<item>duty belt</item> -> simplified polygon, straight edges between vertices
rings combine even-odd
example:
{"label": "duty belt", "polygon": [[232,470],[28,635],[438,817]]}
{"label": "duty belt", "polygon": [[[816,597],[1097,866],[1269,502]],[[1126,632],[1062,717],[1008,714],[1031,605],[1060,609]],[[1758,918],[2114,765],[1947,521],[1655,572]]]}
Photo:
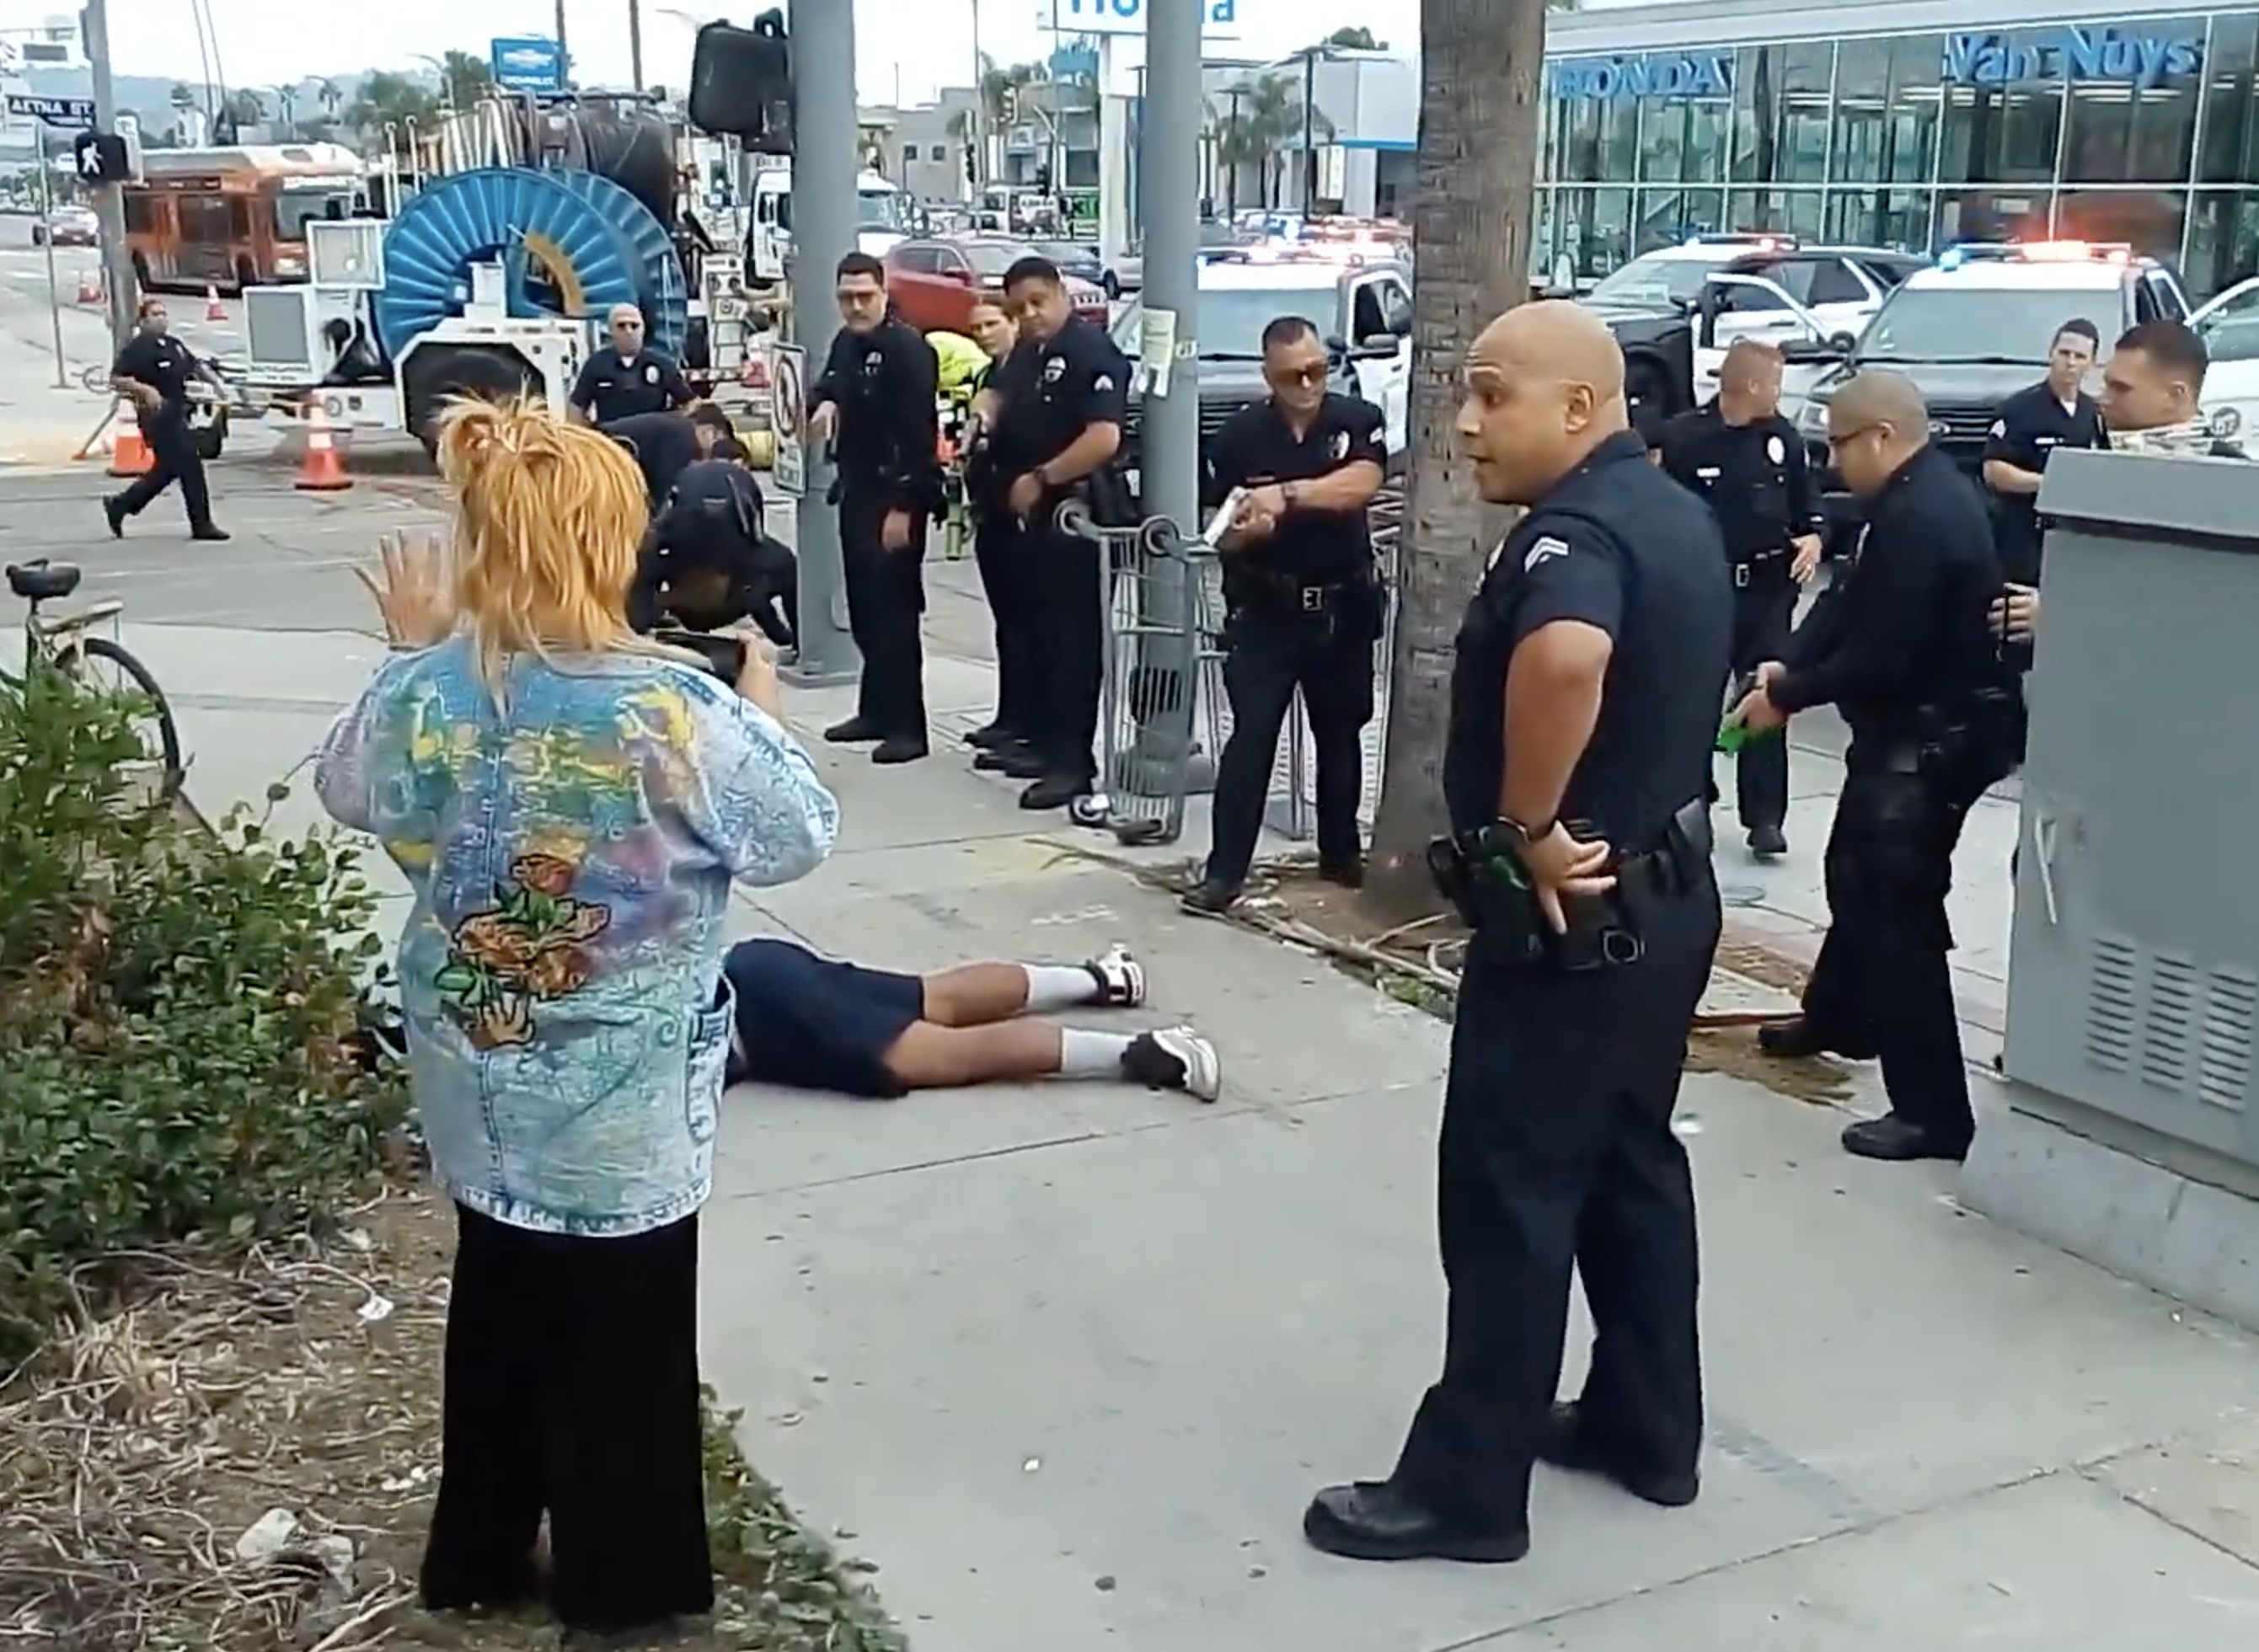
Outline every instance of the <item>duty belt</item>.
{"label": "duty belt", "polygon": [[1776,547],[1736,559],[1733,569],[1733,582],[1736,589],[1748,588],[1752,582],[1753,571],[1760,566],[1785,558],[1788,553],[1785,547]]}
{"label": "duty belt", "polygon": [[1246,606],[1257,606],[1279,608],[1314,616],[1328,613],[1340,595],[1361,581],[1345,579],[1320,583],[1309,583],[1293,574],[1261,568],[1243,567],[1233,570],[1233,585],[1239,587],[1237,595]]}

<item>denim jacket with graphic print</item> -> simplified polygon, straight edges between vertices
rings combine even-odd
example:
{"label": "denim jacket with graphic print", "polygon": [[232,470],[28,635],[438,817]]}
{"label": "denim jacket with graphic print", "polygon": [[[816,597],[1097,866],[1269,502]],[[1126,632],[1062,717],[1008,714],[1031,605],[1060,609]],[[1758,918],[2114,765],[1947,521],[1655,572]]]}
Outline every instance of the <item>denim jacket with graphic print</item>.
{"label": "denim jacket with graphic print", "polygon": [[398,952],[411,1084],[440,1186],[464,1206],[510,1226],[582,1236],[623,1236],[660,1228],[695,1212],[707,1197],[733,1013],[720,969],[730,879],[766,886],[801,878],[823,861],[837,833],[837,808],[800,744],[773,720],[701,670],[662,659],[625,653],[511,660],[499,708],[467,637],[390,659],[330,733],[318,755],[314,787],[332,817],[375,837],[410,881],[415,897]]}

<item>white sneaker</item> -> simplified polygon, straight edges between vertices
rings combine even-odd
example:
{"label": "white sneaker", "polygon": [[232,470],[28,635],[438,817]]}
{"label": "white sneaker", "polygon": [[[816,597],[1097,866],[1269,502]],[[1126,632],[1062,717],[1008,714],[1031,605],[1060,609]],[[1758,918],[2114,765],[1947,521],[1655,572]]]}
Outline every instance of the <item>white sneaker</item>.
{"label": "white sneaker", "polygon": [[1146,997],[1146,976],[1142,965],[1135,960],[1125,946],[1117,943],[1101,957],[1087,961],[1085,966],[1099,982],[1101,995],[1094,1001],[1101,1007],[1132,1008],[1143,1006]]}
{"label": "white sneaker", "polygon": [[1222,1074],[1220,1057],[1213,1044],[1185,1026],[1151,1030],[1139,1035],[1122,1055],[1124,1075],[1154,1088],[1180,1090],[1204,1102],[1214,1102],[1220,1094]]}

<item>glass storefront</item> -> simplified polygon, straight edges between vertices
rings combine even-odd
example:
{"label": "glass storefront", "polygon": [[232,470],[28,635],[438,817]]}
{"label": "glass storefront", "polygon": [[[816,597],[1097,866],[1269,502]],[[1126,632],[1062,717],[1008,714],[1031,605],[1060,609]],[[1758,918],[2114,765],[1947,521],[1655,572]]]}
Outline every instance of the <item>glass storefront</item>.
{"label": "glass storefront", "polygon": [[1929,251],[1962,240],[2048,238],[2123,244],[2174,264],[2199,299],[2259,271],[2259,12],[2248,11],[2093,23],[1721,46],[1621,55],[1564,54],[1549,62],[1535,268],[1569,267],[1589,281],[1641,253],[1704,231],[1775,231],[1803,238]]}

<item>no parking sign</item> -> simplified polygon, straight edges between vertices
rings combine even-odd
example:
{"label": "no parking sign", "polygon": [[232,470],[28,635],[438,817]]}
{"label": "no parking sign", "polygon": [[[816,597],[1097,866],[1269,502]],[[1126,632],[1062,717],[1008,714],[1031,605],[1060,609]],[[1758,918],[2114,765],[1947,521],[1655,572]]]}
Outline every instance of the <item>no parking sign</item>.
{"label": "no parking sign", "polygon": [[773,380],[771,422],[773,439],[772,476],[779,490],[795,498],[804,497],[807,476],[805,439],[807,405],[806,351],[799,345],[781,345],[776,346]]}

